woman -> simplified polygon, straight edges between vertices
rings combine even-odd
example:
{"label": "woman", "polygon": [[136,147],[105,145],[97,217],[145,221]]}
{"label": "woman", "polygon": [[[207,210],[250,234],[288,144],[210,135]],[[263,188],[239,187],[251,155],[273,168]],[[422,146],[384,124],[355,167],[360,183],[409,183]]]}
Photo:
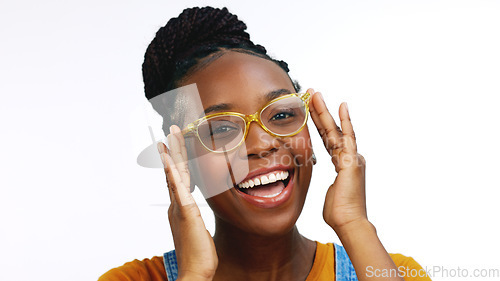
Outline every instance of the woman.
{"label": "woman", "polygon": [[[167,135],[169,149],[161,142],[158,147],[165,169],[171,202],[168,213],[176,250],[159,257],[132,262],[111,270],[102,276],[101,280],[220,280],[357,280],[392,280],[403,280],[404,271],[422,269],[413,259],[400,255],[389,255],[379,240],[374,227],[367,219],[365,197],[365,160],[357,151],[355,136],[346,103],[339,107],[340,128],[336,124],[319,93],[311,89],[301,94],[299,85],[289,77],[287,63],[269,58],[264,47],[251,42],[244,23],[225,9],[204,8],[185,9],[178,18],[174,18],[158,31],[146,52],[143,68],[146,96],[151,100],[169,91],[193,85],[202,105],[201,112],[189,109],[196,117],[179,116],[174,105],[166,109],[151,102],[164,119],[164,130]],[[315,159],[306,122],[309,112],[338,173],[326,196],[323,214],[324,220],[337,234],[343,245],[324,244],[310,240],[300,234],[295,225],[304,204]],[[199,187],[215,215],[216,231],[212,238],[207,230],[189,190],[195,185]],[[177,93],[174,100],[178,102],[184,95]],[[418,280],[407,276],[404,280]]]}

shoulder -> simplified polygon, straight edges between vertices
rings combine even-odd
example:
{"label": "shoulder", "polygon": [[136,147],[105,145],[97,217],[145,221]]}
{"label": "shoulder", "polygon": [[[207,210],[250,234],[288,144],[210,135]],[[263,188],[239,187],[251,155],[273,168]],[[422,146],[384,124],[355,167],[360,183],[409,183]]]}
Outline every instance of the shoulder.
{"label": "shoulder", "polygon": [[121,266],[112,269],[108,271],[99,278],[98,281],[162,281],[166,281],[167,278],[163,261],[163,257],[159,256],[154,257],[150,259],[137,260],[136,259]]}
{"label": "shoulder", "polygon": [[404,277],[405,281],[409,281],[416,280],[422,281],[431,280],[427,273],[417,261],[411,257],[402,254],[396,253],[390,253],[390,255],[395,264],[398,269],[398,272]]}

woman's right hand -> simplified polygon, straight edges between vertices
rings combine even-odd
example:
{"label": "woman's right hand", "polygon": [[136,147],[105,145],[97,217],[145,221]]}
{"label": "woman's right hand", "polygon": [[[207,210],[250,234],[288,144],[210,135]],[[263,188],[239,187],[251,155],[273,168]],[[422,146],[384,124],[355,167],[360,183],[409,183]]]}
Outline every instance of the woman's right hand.
{"label": "woman's right hand", "polygon": [[177,280],[212,280],[218,265],[218,259],[214,243],[210,234],[207,230],[195,201],[190,192],[190,176],[187,161],[187,154],[184,139],[178,126],[170,126],[170,134],[166,137],[169,144],[170,150],[161,142],[158,143],[158,148],[164,167],[171,203],[168,210],[168,216],[175,246],[179,275]]}

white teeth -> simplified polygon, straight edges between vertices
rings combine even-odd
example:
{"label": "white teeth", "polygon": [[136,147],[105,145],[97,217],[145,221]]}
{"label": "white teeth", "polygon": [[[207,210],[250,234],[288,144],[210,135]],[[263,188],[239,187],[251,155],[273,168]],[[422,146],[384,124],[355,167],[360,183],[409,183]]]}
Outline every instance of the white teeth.
{"label": "white teeth", "polygon": [[[284,180],[287,179],[289,174],[288,171],[281,171],[279,172],[271,173],[267,175],[265,175],[252,179],[246,181],[238,184],[239,189],[240,188],[251,188],[255,186],[269,184],[269,183],[273,183],[280,180]],[[277,195],[276,193],[275,195],[267,196],[268,197],[272,197]]]}
{"label": "white teeth", "polygon": [[261,184],[260,180],[258,179],[260,178],[256,178],[255,180],[254,178],[254,182],[255,186],[257,186]]}
{"label": "white teeth", "polygon": [[261,176],[260,180],[261,180],[262,185],[268,184],[269,182],[269,181],[268,177],[264,175],[265,176]]}
{"label": "white teeth", "polygon": [[275,175],[276,174],[270,174],[269,177],[269,182],[272,183],[277,181],[277,179]]}

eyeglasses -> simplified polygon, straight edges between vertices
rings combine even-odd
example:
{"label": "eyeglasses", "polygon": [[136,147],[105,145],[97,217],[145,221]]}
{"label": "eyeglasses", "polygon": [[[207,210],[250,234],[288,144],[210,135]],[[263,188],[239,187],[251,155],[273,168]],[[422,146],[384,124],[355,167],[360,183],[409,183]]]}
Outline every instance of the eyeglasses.
{"label": "eyeglasses", "polygon": [[249,130],[250,123],[254,121],[258,123],[266,132],[275,137],[288,137],[296,135],[302,130],[306,123],[308,117],[310,94],[306,92],[302,94],[294,93],[282,96],[272,100],[255,113],[247,115],[235,112],[224,112],[208,115],[188,124],[186,128],[182,130],[183,136],[196,135],[203,146],[210,152],[221,153],[233,150],[242,144],[246,138]]}

